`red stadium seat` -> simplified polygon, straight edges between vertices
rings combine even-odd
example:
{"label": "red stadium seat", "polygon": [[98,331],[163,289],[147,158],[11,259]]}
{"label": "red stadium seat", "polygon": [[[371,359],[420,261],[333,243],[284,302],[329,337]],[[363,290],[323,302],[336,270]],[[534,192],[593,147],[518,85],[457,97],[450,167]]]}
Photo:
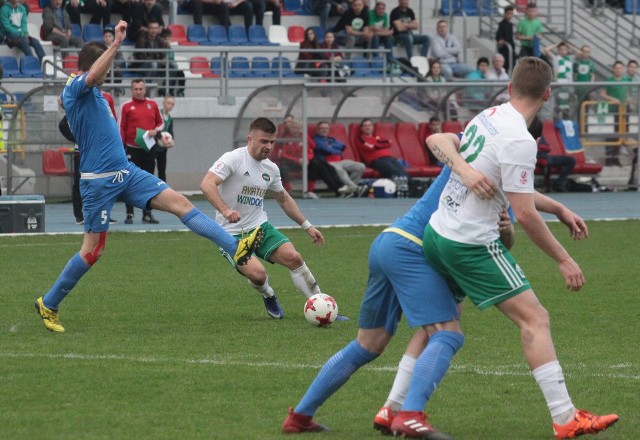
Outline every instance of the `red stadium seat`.
{"label": "red stadium seat", "polygon": [[442,131],[445,133],[452,133],[457,134],[463,131],[463,126],[459,121],[455,121],[447,120],[442,122]]}
{"label": "red stadium seat", "polygon": [[407,122],[400,122],[396,124],[396,138],[405,158],[410,166],[407,171],[411,177],[436,177],[440,172],[442,168],[431,163],[428,155],[425,149],[424,143],[418,136],[418,132],[413,123]]}
{"label": "red stadium seat", "polygon": [[185,29],[182,25],[178,24],[171,24],[166,27],[172,32],[172,40],[182,46],[198,46],[198,43],[189,41],[187,37]]}
{"label": "red stadium seat", "polygon": [[288,27],[288,38],[290,42],[295,43],[300,43],[304,41],[304,28],[301,26],[293,25]]}
{"label": "red stadium seat", "polygon": [[209,62],[206,57],[200,56],[193,56],[190,60],[190,68],[191,72],[195,74],[199,74],[206,78],[217,77],[211,70]]}

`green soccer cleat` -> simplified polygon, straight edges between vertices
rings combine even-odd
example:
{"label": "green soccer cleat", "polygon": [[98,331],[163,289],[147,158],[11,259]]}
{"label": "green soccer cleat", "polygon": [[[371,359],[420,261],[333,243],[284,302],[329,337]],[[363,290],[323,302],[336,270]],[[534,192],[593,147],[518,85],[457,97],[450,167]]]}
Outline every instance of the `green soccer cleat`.
{"label": "green soccer cleat", "polygon": [[50,331],[55,332],[64,332],[65,330],[60,322],[58,312],[54,310],[47,308],[43,303],[43,298],[41,297],[35,301],[35,307],[38,313],[41,317],[43,321],[44,326]]}
{"label": "green soccer cleat", "polygon": [[255,250],[260,247],[262,243],[264,234],[261,228],[257,227],[252,233],[238,241],[238,246],[235,254],[233,258],[234,262],[239,266],[245,265]]}

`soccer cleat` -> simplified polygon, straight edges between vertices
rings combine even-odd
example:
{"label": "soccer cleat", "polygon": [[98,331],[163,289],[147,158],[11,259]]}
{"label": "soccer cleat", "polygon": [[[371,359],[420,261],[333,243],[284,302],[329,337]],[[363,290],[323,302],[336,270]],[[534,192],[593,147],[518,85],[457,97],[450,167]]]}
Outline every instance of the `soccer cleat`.
{"label": "soccer cleat", "polygon": [[147,214],[149,215],[144,215],[142,219],[142,223],[153,224],[159,224],[159,221],[152,216],[151,214]]}
{"label": "soccer cleat", "polygon": [[561,425],[553,424],[554,434],[556,439],[571,439],[586,434],[594,434],[605,430],[617,422],[619,418],[617,414],[612,414],[600,416],[592,414],[584,410],[577,410],[573,420],[565,425]]}
{"label": "soccer cleat", "polygon": [[316,432],[328,432],[329,428],[326,426],[318,423],[313,420],[312,416],[308,416],[295,413],[293,408],[290,406],[287,418],[283,421],[282,430],[285,433],[293,433]]}
{"label": "soccer cleat", "polygon": [[127,214],[126,218],[124,222],[126,224],[133,224],[133,218],[134,218],[133,214]]}
{"label": "soccer cleat", "polygon": [[392,411],[390,407],[382,406],[374,418],[374,429],[380,432],[384,435],[392,435],[391,426],[392,422],[396,413]]}
{"label": "soccer cleat", "polygon": [[402,436],[408,438],[413,438],[431,440],[453,440],[453,437],[435,430],[427,421],[428,415],[421,411],[399,411],[393,419],[390,428],[394,436]]}
{"label": "soccer cleat", "polygon": [[269,297],[263,297],[264,303],[268,313],[272,318],[277,319],[283,319],[284,315],[283,311],[275,295]]}
{"label": "soccer cleat", "polygon": [[347,317],[347,316],[339,314],[336,317],[336,321],[348,321],[351,319]]}
{"label": "soccer cleat", "polygon": [[257,227],[252,233],[238,241],[238,246],[235,254],[233,258],[234,262],[239,266],[245,265],[255,250],[261,246],[264,234],[261,228]]}
{"label": "soccer cleat", "polygon": [[53,332],[64,332],[65,330],[60,322],[58,312],[54,310],[47,308],[43,303],[43,298],[41,297],[35,301],[35,307],[38,313],[41,317],[43,321],[44,326],[49,330]]}

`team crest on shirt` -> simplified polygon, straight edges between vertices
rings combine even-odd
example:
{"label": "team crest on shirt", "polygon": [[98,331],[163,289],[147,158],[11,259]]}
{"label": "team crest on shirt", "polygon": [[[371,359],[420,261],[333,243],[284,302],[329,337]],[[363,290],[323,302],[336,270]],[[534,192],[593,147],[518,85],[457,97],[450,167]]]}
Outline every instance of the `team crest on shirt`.
{"label": "team crest on shirt", "polygon": [[214,165],[214,171],[219,171],[223,168],[224,164],[225,163],[220,162],[216,162]]}
{"label": "team crest on shirt", "polygon": [[151,106],[150,103],[147,103],[147,109],[150,110],[151,110]]}
{"label": "team crest on shirt", "polygon": [[264,173],[262,175],[263,180],[267,182],[269,182],[271,179],[269,175],[270,174]]}
{"label": "team crest on shirt", "polygon": [[518,183],[517,181],[518,186],[525,186],[529,183],[530,175],[529,170],[525,169],[520,169],[518,175]]}

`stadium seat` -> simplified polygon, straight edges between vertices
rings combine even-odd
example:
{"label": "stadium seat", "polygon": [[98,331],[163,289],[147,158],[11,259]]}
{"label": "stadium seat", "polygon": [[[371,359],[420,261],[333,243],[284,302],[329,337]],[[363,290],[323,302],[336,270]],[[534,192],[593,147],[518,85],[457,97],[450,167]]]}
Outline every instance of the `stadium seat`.
{"label": "stadium seat", "polygon": [[457,134],[463,131],[463,126],[459,121],[455,121],[447,120],[442,122],[442,131],[445,133],[452,133]]}
{"label": "stadium seat", "polygon": [[36,14],[40,14],[44,11],[42,7],[40,7],[39,0],[27,0],[26,3],[30,12]]}
{"label": "stadium seat", "polygon": [[356,77],[369,77],[373,76],[373,74],[369,61],[366,57],[362,56],[352,56],[348,63],[351,69],[351,76]]}
{"label": "stadium seat", "polygon": [[376,77],[382,76],[385,64],[383,57],[378,54],[374,54],[369,61],[370,67],[371,76],[378,76]]}
{"label": "stadium seat", "polygon": [[261,56],[254,56],[251,61],[251,68],[252,76],[257,77],[274,77],[278,76],[272,71],[268,58]]}
{"label": "stadium seat", "polygon": [[293,43],[300,43],[304,41],[304,29],[302,26],[292,25],[293,26],[289,26],[287,33],[288,37],[288,40]]}
{"label": "stadium seat", "polygon": [[268,38],[265,30],[263,26],[259,25],[250,25],[248,35],[249,42],[253,45],[257,45],[268,46],[277,45],[277,43],[270,42]]}
{"label": "stadium seat", "polygon": [[98,24],[87,23],[82,28],[82,37],[83,41],[88,42],[96,41],[99,42],[103,42],[103,28]]}
{"label": "stadium seat", "polygon": [[64,58],[63,63],[63,67],[66,72],[71,73],[76,73],[78,70],[78,55],[74,55],[70,54]]}
{"label": "stadium seat", "polygon": [[429,63],[427,58],[422,56],[412,56],[410,60],[411,65],[418,70],[419,73],[425,78],[429,70]]}
{"label": "stadium seat", "polygon": [[393,123],[387,122],[378,121],[374,123],[374,134],[380,136],[389,140],[391,144],[390,152],[392,156],[400,160],[405,160],[404,156],[402,152],[399,147],[398,142],[395,135],[395,127]]}
{"label": "stadium seat", "polygon": [[[576,160],[576,164],[573,171],[573,174],[598,174],[602,169],[602,165],[594,163],[590,163],[586,162],[586,157],[583,150],[575,152],[568,152],[565,147],[559,130],[551,119],[543,122],[543,129],[542,136],[551,149],[549,153],[552,155],[568,155],[574,157]],[[537,174],[544,174],[544,168],[539,166],[535,169]],[[549,170],[553,174],[557,173],[558,170]]]}
{"label": "stadium seat", "polygon": [[300,14],[303,12],[303,8],[302,1],[300,0],[284,0],[284,4],[283,5],[285,10],[296,14]]}
{"label": "stadium seat", "polygon": [[171,24],[166,27],[172,32],[172,41],[177,43],[181,46],[194,46],[199,45],[194,42],[190,42],[187,37],[185,29],[182,25],[178,24]]}
{"label": "stadium seat", "polygon": [[0,65],[2,65],[3,71],[3,76],[6,78],[20,78],[25,77],[20,70],[18,62],[16,58],[12,56],[0,56]]}
{"label": "stadium seat", "polygon": [[243,56],[235,56],[231,58],[230,64],[229,77],[239,78],[240,77],[251,77],[253,76],[248,58]]}
{"label": "stadium seat", "polygon": [[71,176],[72,172],[68,168],[62,152],[55,150],[44,150],[42,157],[42,167],[43,175],[48,176]]}
{"label": "stadium seat", "polygon": [[229,41],[226,28],[223,25],[213,24],[208,26],[207,33],[208,41],[213,45],[229,45]]}
{"label": "stadium seat", "polygon": [[187,37],[190,42],[196,43],[199,45],[211,45],[208,40],[205,28],[201,25],[195,24],[189,24],[187,30]]}
{"label": "stadium seat", "polygon": [[271,66],[274,73],[278,76],[280,75],[280,71],[282,71],[282,77],[295,77],[302,76],[295,73],[292,68],[290,60],[288,58],[281,56],[277,56],[272,59]]}
{"label": "stadium seat", "polygon": [[323,43],[325,38],[325,32],[322,26],[316,25],[318,26],[311,26],[311,29],[313,29],[315,33],[316,39],[319,44]]}
{"label": "stadium seat", "polygon": [[228,33],[229,45],[240,46],[250,45],[247,36],[244,26],[240,25],[231,25],[228,29]]}
{"label": "stadium seat", "polygon": [[194,74],[199,74],[203,77],[215,77],[214,73],[211,70],[209,62],[205,57],[201,56],[193,56],[190,60],[190,71]]}
{"label": "stadium seat", "polygon": [[176,55],[174,58],[178,70],[183,72],[185,76],[185,79],[194,78],[202,78],[202,74],[198,74],[191,72],[190,67],[190,59],[184,56],[180,56]]}
{"label": "stadium seat", "polygon": [[211,71],[214,76],[218,77],[222,75],[222,64],[221,57],[217,56],[211,58]]}
{"label": "stadium seat", "polygon": [[42,11],[42,9],[43,9],[50,4],[50,0],[39,0],[38,4]]}
{"label": "stadium seat", "polygon": [[440,173],[441,167],[432,164],[424,146],[424,142],[420,140],[417,129],[412,122],[398,122],[395,126],[396,138],[401,149],[405,159],[410,165],[406,172],[412,177],[435,177]]}
{"label": "stadium seat", "polygon": [[[348,143],[347,145],[351,147],[351,152],[348,152],[346,148],[343,153],[343,157],[348,159],[355,160],[362,162],[357,149],[356,145],[356,141],[360,134],[360,123],[350,123],[348,127]],[[362,177],[367,178],[376,178],[380,177],[379,172],[369,167],[366,167]]]}
{"label": "stadium seat", "polygon": [[270,25],[268,33],[268,38],[270,42],[276,44],[284,46],[299,46],[299,43],[291,43],[288,38],[287,32],[287,28],[281,25]]}
{"label": "stadium seat", "polygon": [[76,23],[72,23],[71,26],[72,36],[76,36],[77,37],[82,38],[82,27],[81,25]]}
{"label": "stadium seat", "polygon": [[[461,0],[453,2],[446,1],[442,1],[441,14],[446,16],[452,13],[458,16],[462,15],[463,10],[466,16],[478,16],[480,12],[478,0]],[[487,15],[491,14],[492,8],[492,0],[482,0],[481,5],[481,10],[483,15]],[[454,6],[451,9],[450,6]]]}
{"label": "stadium seat", "polygon": [[31,36],[37,37],[43,47],[52,45],[52,41],[45,41],[43,33],[43,26],[39,26],[37,23],[29,22],[27,24],[28,34]]}
{"label": "stadium seat", "polygon": [[28,56],[24,55],[20,60],[20,70],[23,76],[27,77],[36,78],[41,78],[44,76],[39,59],[35,56]]}

